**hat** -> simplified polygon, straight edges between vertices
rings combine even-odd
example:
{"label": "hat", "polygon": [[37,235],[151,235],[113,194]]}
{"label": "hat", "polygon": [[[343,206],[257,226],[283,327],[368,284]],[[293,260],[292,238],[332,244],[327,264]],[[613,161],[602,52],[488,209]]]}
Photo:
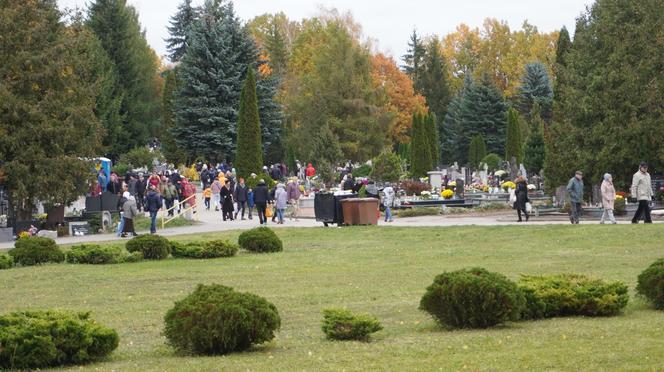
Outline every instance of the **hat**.
{"label": "hat", "polygon": [[121,195],[125,198],[129,198],[130,194],[128,191],[126,191]]}

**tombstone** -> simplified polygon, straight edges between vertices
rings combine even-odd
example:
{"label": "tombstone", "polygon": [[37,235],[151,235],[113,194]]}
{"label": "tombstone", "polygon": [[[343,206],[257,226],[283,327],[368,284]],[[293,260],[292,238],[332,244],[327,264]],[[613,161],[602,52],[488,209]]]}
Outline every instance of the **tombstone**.
{"label": "tombstone", "polygon": [[461,178],[457,178],[456,181],[456,195],[459,199],[463,199],[464,195],[464,189],[465,183],[463,179]]}
{"label": "tombstone", "polygon": [[520,175],[527,179],[527,172],[523,164],[520,164],[519,169]]}
{"label": "tombstone", "polygon": [[82,221],[80,222],[70,222],[69,225],[69,235],[72,236],[80,236],[89,235],[90,233],[90,227],[88,222],[86,221]]}
{"label": "tombstone", "polygon": [[442,186],[442,179],[443,181],[444,172],[442,171],[430,171],[432,172],[428,172],[429,182],[432,187],[432,188],[436,188],[440,189]]}
{"label": "tombstone", "polygon": [[466,184],[471,184],[472,182],[472,173],[470,168],[463,167],[461,170],[461,173],[463,177],[465,185]]}
{"label": "tombstone", "polygon": [[567,194],[566,188],[565,186],[561,186],[557,188],[556,187],[555,196],[555,200],[556,206],[560,207],[564,206],[565,200],[566,202]]}
{"label": "tombstone", "polygon": [[57,231],[43,230],[41,230],[37,232],[37,236],[39,237],[43,237],[48,238],[55,240],[57,237]]}
{"label": "tombstone", "polygon": [[601,185],[597,184],[599,185],[593,185],[592,188],[592,198],[591,203],[596,204],[600,204],[602,199],[601,192]]}

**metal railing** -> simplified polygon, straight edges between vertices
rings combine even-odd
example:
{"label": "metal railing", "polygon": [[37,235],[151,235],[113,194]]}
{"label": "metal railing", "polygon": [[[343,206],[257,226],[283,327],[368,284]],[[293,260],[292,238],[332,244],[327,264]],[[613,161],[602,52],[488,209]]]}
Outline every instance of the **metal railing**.
{"label": "metal railing", "polygon": [[[196,212],[197,203],[196,202],[196,194],[194,194],[189,197],[181,201],[178,201],[174,206],[170,208],[165,210],[161,216],[161,225],[163,230],[166,224],[180,217],[182,213],[185,213],[191,210],[195,217],[193,218],[197,219]],[[177,208],[181,208],[182,204],[186,203],[193,198],[195,202],[190,207],[185,209],[176,215],[174,214],[172,218],[168,218],[168,214],[171,210],[175,210]]]}

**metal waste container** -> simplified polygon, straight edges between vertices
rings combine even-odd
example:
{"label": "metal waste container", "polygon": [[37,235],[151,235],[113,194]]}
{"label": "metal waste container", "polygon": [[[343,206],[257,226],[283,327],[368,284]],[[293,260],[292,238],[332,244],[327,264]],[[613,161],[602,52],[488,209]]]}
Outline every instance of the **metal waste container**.
{"label": "metal waste container", "polygon": [[377,225],[378,221],[378,216],[379,200],[374,198],[360,198],[356,199],[350,199],[342,200],[341,203],[343,207],[343,211],[344,219],[343,223],[347,225]]}

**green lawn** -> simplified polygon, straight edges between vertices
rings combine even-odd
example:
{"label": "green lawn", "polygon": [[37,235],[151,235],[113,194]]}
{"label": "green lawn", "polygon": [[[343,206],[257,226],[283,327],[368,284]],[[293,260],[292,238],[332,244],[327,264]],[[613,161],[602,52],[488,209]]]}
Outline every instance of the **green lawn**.
{"label": "green lawn", "polygon": [[[437,326],[428,315],[417,310],[420,297],[438,272],[480,265],[518,280],[519,274],[582,273],[627,283],[633,296],[637,275],[657,258],[664,257],[664,230],[659,226],[537,226],[425,228],[392,228],[388,227],[277,229],[286,249],[280,254],[258,255],[241,252],[237,257],[213,260],[173,260],[102,266],[71,265],[67,264],[0,270],[0,312],[29,308],[56,308],[92,311],[94,319],[119,331],[120,346],[107,361],[83,367],[88,370],[140,371],[259,370],[585,370],[661,370],[664,365],[664,312],[652,310],[643,300],[632,297],[623,315],[610,318],[588,318],[576,317],[514,323],[490,330],[446,331]],[[194,289],[197,283],[219,283],[264,296],[278,307],[283,325],[274,341],[248,352],[219,357],[188,357],[175,355],[161,335],[164,313],[178,300]],[[380,319],[385,329],[377,333],[371,343],[326,341],[320,329],[323,308],[345,306],[354,311],[371,313]],[[182,240],[217,238],[236,239],[239,232],[177,237]]]}

